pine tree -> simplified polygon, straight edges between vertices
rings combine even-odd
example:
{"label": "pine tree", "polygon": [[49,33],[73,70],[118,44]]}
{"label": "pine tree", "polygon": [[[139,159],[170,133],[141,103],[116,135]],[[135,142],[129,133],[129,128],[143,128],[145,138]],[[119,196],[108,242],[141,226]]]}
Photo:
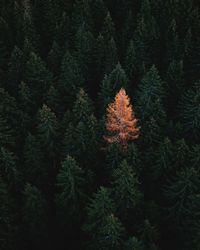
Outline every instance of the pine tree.
{"label": "pine tree", "polygon": [[134,236],[130,238],[125,242],[124,247],[123,249],[126,250],[144,250],[144,246],[143,242],[139,240],[135,237]]}
{"label": "pine tree", "polygon": [[113,174],[112,176],[113,180],[112,185],[113,194],[120,214],[124,216],[122,217],[125,218],[132,209],[136,208],[141,200],[142,196],[142,195],[139,189],[139,182],[137,177],[132,168],[127,164],[126,160],[125,160],[121,162],[121,163],[117,168],[113,170]]}
{"label": "pine tree", "polygon": [[46,92],[49,88],[52,81],[52,74],[47,68],[45,64],[39,56],[34,53],[31,53],[25,67],[24,80],[28,85],[30,88],[32,92],[32,95],[36,103],[40,103],[42,98]]}
{"label": "pine tree", "polygon": [[2,147],[0,149],[0,175],[5,182],[11,190],[15,189],[19,183],[19,174],[16,167],[16,157],[14,154],[3,147]]}
{"label": "pine tree", "polygon": [[16,95],[17,90],[20,82],[21,81],[24,68],[24,60],[23,53],[18,47],[14,47],[13,51],[12,52],[8,68],[8,72],[7,83],[9,93],[13,94],[11,95]]}
{"label": "pine tree", "polygon": [[75,38],[75,44],[76,54],[75,52],[76,59],[80,67],[82,73],[85,79],[90,80],[90,68],[92,67],[93,59],[94,44],[95,40],[92,33],[88,30],[84,24],[82,24],[76,33]]}
{"label": "pine tree", "polygon": [[107,216],[97,232],[95,246],[94,244],[95,249],[103,249],[116,250],[121,249],[122,242],[122,238],[124,231],[124,229],[121,223],[118,218],[112,214],[108,216]]}
{"label": "pine tree", "polygon": [[60,72],[60,68],[63,55],[62,54],[62,50],[59,44],[55,41],[54,40],[51,48],[48,54],[48,56],[47,61],[50,69],[57,77]]}
{"label": "pine tree", "polygon": [[176,226],[179,225],[183,225],[184,221],[187,219],[186,215],[187,215],[191,208],[191,200],[198,192],[200,185],[198,177],[198,171],[193,168],[189,167],[191,168],[184,168],[178,171],[176,176],[171,180],[167,187],[165,191],[166,196],[168,199],[170,203],[169,202],[168,212],[171,217],[176,224]]}
{"label": "pine tree", "polygon": [[12,209],[12,203],[10,197],[10,193],[9,195],[8,189],[4,181],[0,177],[0,215],[1,213],[0,220],[0,241],[1,241],[0,245],[2,250],[9,250],[13,249],[14,245],[14,229]]}
{"label": "pine tree", "polygon": [[4,146],[9,146],[14,144],[15,138],[13,136],[13,132],[8,123],[0,114],[0,147],[2,146],[6,147]]}
{"label": "pine tree", "polygon": [[193,87],[185,92],[179,104],[179,112],[180,110],[179,116],[181,120],[183,126],[184,132],[184,136],[186,136],[193,139],[198,141],[199,139],[199,129],[200,123],[199,106],[199,96],[200,98],[199,91],[200,84],[198,81]]}
{"label": "pine tree", "polygon": [[107,42],[113,37],[115,37],[115,29],[113,21],[111,17],[110,12],[108,12],[104,20],[104,23],[102,28],[102,32],[101,32],[106,42]]}
{"label": "pine tree", "polygon": [[162,176],[167,176],[173,168],[174,152],[174,148],[169,138],[165,138],[163,142],[161,143],[160,143],[159,147],[156,151],[155,156],[155,163],[153,168],[153,173],[152,173],[155,179],[159,178]]}
{"label": "pine tree", "polygon": [[88,206],[88,212],[87,221],[83,228],[85,232],[89,234],[91,238],[90,245],[95,246],[96,246],[96,241],[98,234],[102,228],[103,224],[105,221],[114,211],[115,210],[114,203],[110,197],[110,192],[107,188],[101,187],[100,188],[91,200]]}
{"label": "pine tree", "polygon": [[42,249],[42,245],[44,247],[47,243],[47,234],[48,236],[47,227],[47,213],[46,215],[47,204],[41,193],[36,187],[29,184],[26,184],[24,192],[24,204],[22,209],[23,211],[23,218],[24,236],[26,236],[25,247],[27,247],[33,249],[33,247],[38,247],[36,248]]}
{"label": "pine tree", "polygon": [[57,120],[55,114],[51,111],[49,107],[48,107],[44,104],[42,108],[39,110],[38,119],[38,126],[37,128],[38,138],[44,151],[45,153],[46,151],[47,156],[51,158],[51,157],[55,157],[56,153],[57,137],[57,131],[58,127]]}
{"label": "pine tree", "polygon": [[101,89],[99,96],[100,103],[101,103],[102,110],[104,113],[106,109],[108,104],[112,101],[112,98],[114,98],[114,94],[122,88],[129,89],[129,80],[124,70],[121,66],[119,62],[109,75],[105,75],[105,76],[102,82]]}
{"label": "pine tree", "polygon": [[36,138],[31,134],[29,133],[26,138],[23,151],[23,158],[24,162],[23,167],[23,173],[25,181],[33,184],[40,187],[44,186],[44,184],[45,178],[47,173],[44,173],[48,170],[44,168],[43,161],[43,156],[40,145]]}
{"label": "pine tree", "polygon": [[78,94],[72,110],[73,112],[72,120],[67,127],[65,132],[64,143],[64,148],[63,150],[65,155],[70,154],[76,158],[79,161],[88,167],[88,161],[92,165],[97,163],[94,157],[97,157],[98,145],[98,130],[97,121],[93,113],[93,108],[92,103],[90,99],[83,89],[81,89]]}
{"label": "pine tree", "polygon": [[116,142],[120,143],[123,147],[127,148],[127,143],[128,141],[137,139],[139,135],[139,128],[136,127],[137,120],[134,116],[134,114],[130,102],[129,98],[126,94],[125,90],[121,89],[118,93],[115,98],[115,101],[108,106],[107,113],[107,119],[106,128],[110,135],[106,136],[105,139],[110,143]]}
{"label": "pine tree", "polygon": [[[59,82],[59,90],[62,96],[63,95],[63,99],[64,105],[66,101],[66,104],[69,106],[74,102],[76,96],[77,90],[78,89],[83,86],[84,80],[81,70],[75,57],[71,55],[69,51],[66,51],[66,52],[63,58],[61,66],[61,72]],[[67,95],[68,96],[67,100],[66,100],[65,95]]]}
{"label": "pine tree", "polygon": [[57,180],[56,185],[58,190],[57,192],[56,199],[57,211],[59,216],[59,220],[61,224],[63,224],[67,223],[73,219],[76,220],[80,219],[80,213],[81,205],[83,198],[83,186],[84,184],[83,173],[82,169],[78,166],[75,160],[75,159],[68,155],[64,161],[62,163],[61,167],[57,176]]}
{"label": "pine tree", "polygon": [[157,142],[161,139],[164,133],[164,129],[166,125],[166,115],[164,107],[165,93],[164,83],[161,79],[155,66],[152,66],[148,72],[146,73],[138,87],[136,94],[136,113],[140,117],[141,129],[141,137],[144,143],[148,143],[153,144],[151,143]]}
{"label": "pine tree", "polygon": [[129,45],[127,49],[125,61],[124,66],[125,70],[127,75],[130,80],[134,80],[133,79],[135,76],[136,72],[136,68],[137,62],[135,46],[133,40],[130,40]]}
{"label": "pine tree", "polygon": [[0,113],[2,118],[7,121],[13,132],[13,136],[15,137],[15,136],[19,135],[21,126],[22,124],[22,114],[18,108],[17,105],[15,98],[11,97],[3,88],[0,88]]}
{"label": "pine tree", "polygon": [[141,238],[142,242],[144,242],[145,245],[147,249],[153,250],[157,250],[158,249],[157,244],[156,244],[159,237],[157,230],[150,222],[148,219],[144,221],[143,229],[142,230]]}
{"label": "pine tree", "polygon": [[113,71],[115,67],[118,62],[118,53],[116,43],[113,37],[110,40],[105,43],[105,57],[104,68],[104,72],[105,74],[109,74]]}
{"label": "pine tree", "polygon": [[105,19],[107,12],[107,8],[103,0],[95,0],[91,2],[91,12],[93,17],[95,29],[96,33],[97,31],[98,33],[103,25],[103,22]]}

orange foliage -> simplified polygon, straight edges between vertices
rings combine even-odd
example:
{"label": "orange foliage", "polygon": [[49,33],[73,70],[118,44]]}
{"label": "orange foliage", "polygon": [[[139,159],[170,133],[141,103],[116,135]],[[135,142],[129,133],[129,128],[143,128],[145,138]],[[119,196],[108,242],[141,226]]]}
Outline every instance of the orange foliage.
{"label": "orange foliage", "polygon": [[130,141],[137,139],[139,135],[139,128],[136,127],[137,120],[134,115],[133,109],[129,98],[126,94],[126,91],[122,88],[117,94],[113,103],[109,104],[109,105],[107,109],[107,117],[106,128],[109,134],[109,135],[104,137],[107,142],[111,143],[115,142],[119,142],[123,147],[127,147],[127,142]]}

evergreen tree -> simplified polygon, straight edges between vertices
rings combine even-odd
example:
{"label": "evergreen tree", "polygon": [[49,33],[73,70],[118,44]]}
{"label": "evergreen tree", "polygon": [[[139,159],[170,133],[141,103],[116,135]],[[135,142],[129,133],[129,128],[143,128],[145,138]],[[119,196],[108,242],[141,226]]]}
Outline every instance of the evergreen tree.
{"label": "evergreen tree", "polygon": [[47,61],[50,69],[57,77],[60,72],[61,63],[63,55],[62,54],[62,50],[59,44],[55,41],[53,41],[52,46],[48,54],[48,56]]}
{"label": "evergreen tree", "polygon": [[42,98],[50,86],[50,84],[52,80],[52,74],[47,68],[45,64],[40,57],[35,54],[36,53],[31,53],[25,67],[24,80],[28,85],[31,88],[33,98],[37,104],[38,102],[40,103]]}
{"label": "evergreen tree", "polygon": [[102,29],[102,34],[106,42],[107,42],[113,37],[115,37],[115,29],[114,25],[110,12],[108,12],[104,20],[103,26]]}
{"label": "evergreen tree", "polygon": [[24,68],[24,61],[23,52],[17,47],[15,47],[12,52],[9,64],[8,71],[8,77],[7,82],[8,90],[12,95],[16,95],[17,90],[20,82],[21,81]]}
{"label": "evergreen tree", "polygon": [[180,116],[181,121],[183,126],[184,132],[184,136],[186,136],[194,139],[198,141],[199,137],[199,120],[200,122],[199,115],[199,100],[199,82],[197,82],[193,87],[185,92],[179,104]]}
{"label": "evergreen tree", "polygon": [[141,239],[144,243],[147,249],[154,250],[158,249],[157,244],[156,246],[157,239],[158,241],[158,236],[159,236],[156,228],[153,226],[152,225],[149,220],[145,220],[144,223],[142,231]]}
{"label": "evergreen tree", "polygon": [[121,66],[120,63],[118,63],[115,68],[109,75],[105,75],[105,77],[102,82],[101,89],[99,96],[99,97],[101,104],[102,109],[104,112],[106,108],[111,101],[114,97],[114,93],[118,92],[121,88],[128,89],[129,81],[125,72]]}
{"label": "evergreen tree", "polygon": [[56,197],[56,201],[57,209],[59,215],[60,221],[61,224],[67,223],[73,219],[76,220],[80,219],[80,213],[81,205],[83,198],[83,184],[84,186],[83,172],[81,168],[77,165],[76,161],[72,157],[68,155],[64,161],[62,163],[61,167],[57,176],[57,181],[56,185],[58,189]]}
{"label": "evergreen tree", "polygon": [[111,39],[106,42],[108,43],[105,43],[105,56],[104,69],[104,73],[106,74],[110,74],[114,69],[118,61],[118,53],[115,40],[114,40],[112,36]]}
{"label": "evergreen tree", "polygon": [[[62,96],[63,94],[64,104],[66,103],[69,106],[71,106],[74,101],[78,89],[83,86],[84,80],[81,70],[75,57],[73,56],[67,51],[64,56],[62,62],[61,67],[61,71],[59,83],[59,90]],[[68,97],[67,100],[65,100],[65,95],[69,96]]]}
{"label": "evergreen tree", "polygon": [[113,213],[115,209],[114,204],[111,198],[110,197],[110,192],[107,188],[101,187],[100,188],[91,200],[89,205],[88,206],[88,212],[87,221],[83,229],[90,235],[91,239],[90,243],[91,247],[97,247],[96,243],[97,237],[99,233],[102,229],[102,227],[107,218]]}
{"label": "evergreen tree", "polygon": [[15,140],[15,138],[13,136],[13,132],[10,127],[7,121],[0,115],[0,146],[6,146],[13,145]]}
{"label": "evergreen tree", "polygon": [[43,161],[43,157],[40,145],[36,138],[32,134],[28,134],[25,141],[23,152],[23,161],[24,159],[23,166],[23,173],[25,181],[33,184],[40,187],[44,186],[45,177],[47,173],[45,172],[48,171],[44,168]]}
{"label": "evergreen tree", "polygon": [[164,140],[159,146],[155,155],[156,155],[155,166],[154,164],[153,175],[155,179],[159,178],[162,176],[167,176],[173,168],[174,147],[169,139],[170,138],[165,138]]}
{"label": "evergreen tree", "polygon": [[133,80],[135,76],[136,72],[136,67],[137,63],[135,62],[137,62],[136,51],[133,40],[130,40],[129,45],[127,49],[125,61],[124,66],[126,72],[128,77],[129,77],[130,80]]}
{"label": "evergreen tree", "polygon": [[24,204],[22,210],[23,208],[23,219],[24,235],[26,236],[25,247],[32,249],[36,247],[40,249],[42,249],[47,243],[47,237],[48,233],[47,228],[47,213],[46,215],[47,204],[41,193],[36,187],[29,184],[26,184],[24,192]]}
{"label": "evergreen tree", "polygon": [[165,90],[163,81],[161,80],[157,70],[155,66],[152,66],[148,72],[144,76],[138,88],[136,95],[136,115],[140,118],[141,126],[141,136],[146,143],[152,143],[160,140],[163,134],[166,120],[166,116],[164,108]]}
{"label": "evergreen tree", "polygon": [[13,249],[14,245],[14,233],[13,216],[11,206],[12,208],[12,203],[10,197],[7,187],[4,181],[0,177],[0,215],[1,213],[0,220],[0,241],[1,241],[0,245],[2,250],[9,250]]}
{"label": "evergreen tree", "polygon": [[143,250],[144,248],[144,246],[142,242],[135,237],[132,237],[130,238],[125,242],[124,247],[123,249],[126,250]]}
{"label": "evergreen tree", "polygon": [[13,153],[8,151],[8,150],[3,147],[1,147],[0,150],[0,175],[5,182],[11,190],[16,189],[16,188],[19,183],[19,174],[16,167],[16,157]]}
{"label": "evergreen tree", "polygon": [[121,216],[122,214],[124,219],[132,209],[136,208],[141,200],[142,196],[142,195],[139,189],[139,182],[137,177],[133,169],[127,163],[125,159],[124,161],[122,161],[118,168],[114,169],[113,172],[113,180],[112,187],[114,198]]}
{"label": "evergreen tree", "polygon": [[122,240],[123,232],[124,234],[124,229],[118,218],[111,214],[105,218],[105,220],[99,229],[96,236],[95,249],[101,249],[110,250],[121,249]]}
{"label": "evergreen tree", "polygon": [[57,139],[57,131],[58,127],[57,120],[55,114],[51,111],[49,107],[48,107],[44,104],[42,108],[39,110],[38,119],[38,124],[37,128],[38,138],[41,144],[42,148],[47,155],[47,157],[55,157],[57,151],[56,149],[57,143],[56,145]]}

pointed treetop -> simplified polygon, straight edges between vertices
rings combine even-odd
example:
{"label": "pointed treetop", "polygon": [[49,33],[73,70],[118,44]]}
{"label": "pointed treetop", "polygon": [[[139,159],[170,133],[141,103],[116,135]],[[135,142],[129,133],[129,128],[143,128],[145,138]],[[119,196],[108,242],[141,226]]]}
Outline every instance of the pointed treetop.
{"label": "pointed treetop", "polygon": [[118,142],[123,146],[127,147],[127,142],[133,140],[137,139],[139,135],[139,128],[136,127],[137,120],[134,116],[132,105],[130,104],[130,100],[126,93],[125,89],[123,88],[122,87],[115,97],[115,99],[113,103],[109,104],[109,105],[107,109],[107,119],[106,128],[109,134],[109,135],[105,137],[106,141],[110,143],[117,142]]}

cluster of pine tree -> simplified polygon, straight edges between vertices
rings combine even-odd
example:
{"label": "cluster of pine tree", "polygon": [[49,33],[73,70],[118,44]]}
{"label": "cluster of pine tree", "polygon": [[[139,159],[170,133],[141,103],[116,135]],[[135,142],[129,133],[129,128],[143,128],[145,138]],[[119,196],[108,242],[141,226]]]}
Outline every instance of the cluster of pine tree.
{"label": "cluster of pine tree", "polygon": [[[196,250],[200,249],[200,17],[199,0],[30,0],[0,0],[0,250],[62,249],[93,250]],[[128,145],[125,152],[121,150],[119,143],[106,143],[104,136],[106,132],[106,110],[116,94],[123,86],[132,102],[140,131],[139,137]]]}

